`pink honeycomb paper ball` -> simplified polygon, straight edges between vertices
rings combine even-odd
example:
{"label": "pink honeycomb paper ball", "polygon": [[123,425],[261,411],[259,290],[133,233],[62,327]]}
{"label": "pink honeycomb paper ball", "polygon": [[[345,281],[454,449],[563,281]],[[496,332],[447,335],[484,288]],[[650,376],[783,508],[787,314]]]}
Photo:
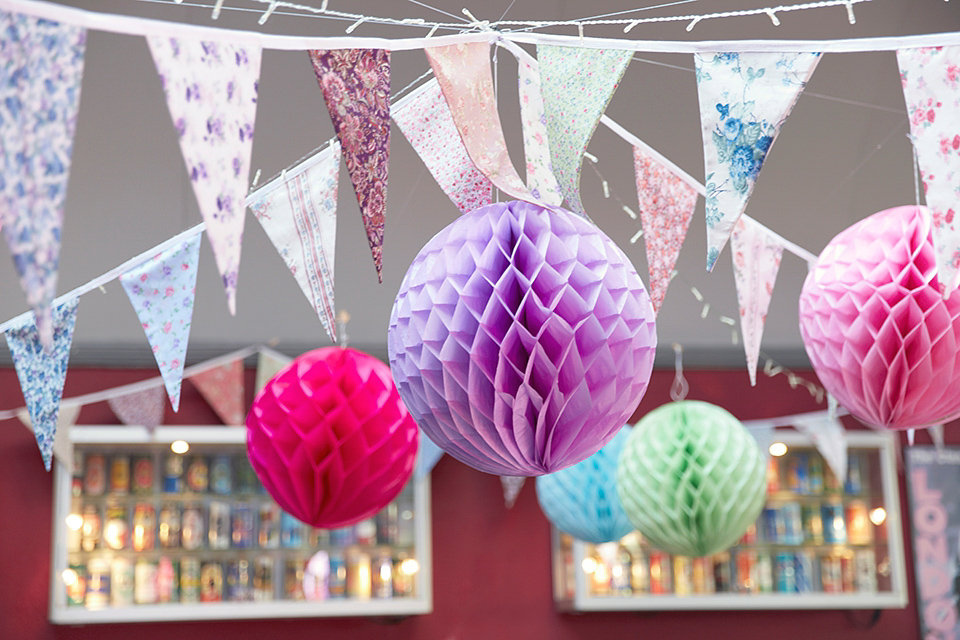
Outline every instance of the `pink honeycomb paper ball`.
{"label": "pink honeycomb paper ball", "polygon": [[944,301],[937,276],[929,210],[921,206],[903,206],[876,213],[838,234],[826,247],[805,281],[799,301],[800,330],[806,351],[821,382],[851,414],[869,426],[893,429],[921,428],[960,417],[960,295],[955,291]]}
{"label": "pink honeycomb paper ball", "polygon": [[399,494],[413,473],[419,438],[417,426],[400,398],[387,365],[371,356],[350,348],[324,347],[300,355],[271,379],[257,395],[247,419],[247,445],[249,459],[261,482],[280,507],[301,521],[319,528],[343,527],[375,514]]}
{"label": "pink honeycomb paper ball", "polygon": [[652,369],[656,342],[654,315],[648,294],[627,256],[591,222],[567,212],[518,201],[488,205],[463,215],[428,242],[411,264],[397,296],[388,328],[389,360],[400,394],[425,434],[444,451],[473,468],[500,475],[536,476],[569,467],[597,452],[620,430],[644,395]]}

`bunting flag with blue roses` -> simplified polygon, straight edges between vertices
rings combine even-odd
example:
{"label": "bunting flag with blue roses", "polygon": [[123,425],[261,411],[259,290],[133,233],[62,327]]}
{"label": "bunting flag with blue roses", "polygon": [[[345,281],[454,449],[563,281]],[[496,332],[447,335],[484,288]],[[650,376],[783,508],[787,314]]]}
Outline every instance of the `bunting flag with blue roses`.
{"label": "bunting flag with blue roses", "polygon": [[820,59],[820,53],[760,52],[738,53],[699,53],[694,55],[703,137],[706,179],[707,269],[711,271],[745,208],[763,164],[781,128]]}
{"label": "bunting flag with blue roses", "polygon": [[127,272],[120,275],[119,279],[141,323],[164,381],[173,410],[178,411],[184,365],[193,313],[200,240],[200,234],[196,234]]}
{"label": "bunting flag with blue roses", "polygon": [[52,309],[51,315],[52,341],[50,349],[45,349],[41,343],[37,325],[28,316],[19,324],[8,329],[5,334],[37,442],[47,471],[51,468],[59,412],[75,325],[79,300],[75,298]]}
{"label": "bunting flag with blue roses", "polygon": [[226,292],[229,311],[235,316],[237,281],[246,208],[245,201],[253,139],[261,58],[261,48],[230,43],[156,36],[150,36],[147,40],[160,77],[187,169]]}
{"label": "bunting flag with blue roses", "polygon": [[960,220],[956,215],[960,210],[960,46],[902,49],[897,51],[903,90],[909,118],[911,134],[924,186],[926,203],[933,216],[932,233],[938,268],[938,279],[945,299],[960,285]]}
{"label": "bunting flag with blue roses", "polygon": [[16,13],[0,12],[0,131],[0,223],[29,305],[33,309],[41,342],[48,350],[52,345],[51,305],[55,295],[64,207],[81,89],[86,37],[86,29]]}

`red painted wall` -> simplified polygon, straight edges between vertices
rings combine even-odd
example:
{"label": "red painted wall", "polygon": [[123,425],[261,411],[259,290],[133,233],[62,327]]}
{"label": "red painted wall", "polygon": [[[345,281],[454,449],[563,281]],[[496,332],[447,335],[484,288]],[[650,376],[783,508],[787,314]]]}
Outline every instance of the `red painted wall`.
{"label": "red painted wall", "polygon": [[[432,478],[433,523],[434,613],[397,621],[362,619],[328,619],[225,622],[96,625],[87,627],[58,627],[47,623],[52,479],[44,470],[32,435],[17,420],[0,423],[0,639],[112,639],[167,640],[172,637],[250,639],[312,637],[389,640],[571,640],[581,638],[630,637],[669,638],[691,637],[774,638],[778,640],[852,638],[919,640],[910,544],[906,537],[911,606],[903,610],[885,610],[877,624],[867,630],[872,612],[818,611],[789,611],[671,612],[562,614],[555,611],[552,601],[549,525],[538,507],[532,482],[525,486],[514,509],[505,509],[499,478],[472,470],[447,456],[438,463]],[[821,409],[803,389],[791,389],[783,375],[769,379],[761,376],[757,387],[750,389],[745,371],[687,371],[691,398],[722,404],[741,419],[763,418]],[[155,371],[74,368],[69,370],[64,397],[108,388],[155,375]],[[216,417],[189,383],[185,383],[180,414],[167,413],[168,424],[216,424]],[[637,415],[668,401],[673,372],[657,371]],[[0,409],[20,407],[23,403],[14,371],[0,368]],[[118,422],[104,402],[83,408],[79,422],[86,424],[113,424]],[[901,500],[906,508],[901,475]]]}

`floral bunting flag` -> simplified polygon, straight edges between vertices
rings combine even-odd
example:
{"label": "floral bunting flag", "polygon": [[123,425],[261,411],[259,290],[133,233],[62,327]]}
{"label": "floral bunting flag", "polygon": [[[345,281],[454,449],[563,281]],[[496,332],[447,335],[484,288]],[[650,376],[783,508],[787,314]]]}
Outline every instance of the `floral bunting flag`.
{"label": "floral bunting flag", "polygon": [[490,44],[486,41],[425,48],[425,52],[441,88],[463,142],[476,168],[499,189],[513,198],[534,202],[536,201],[518,174],[509,156],[497,108],[490,62]]}
{"label": "floral bunting flag", "polygon": [[156,360],[174,411],[178,411],[183,370],[193,312],[200,240],[197,234],[128,272],[121,274],[119,279],[138,316]]}
{"label": "floral bunting flag", "polygon": [[0,224],[29,304],[34,312],[41,342],[48,350],[52,345],[51,305],[55,294],[60,248],[60,238],[84,64],[86,29],[22,14],[0,11],[0,122]]}
{"label": "floral bunting flag", "polygon": [[521,58],[518,62],[519,97],[526,169],[527,186],[534,197],[545,203],[559,206],[564,200],[552,168],[546,125],[546,118],[542,94],[539,69],[529,61]]}
{"label": "floral bunting flag", "polygon": [[697,192],[673,172],[637,146],[633,150],[639,208],[646,245],[646,252],[650,277],[649,282],[651,299],[655,313],[658,313],[671,279],[672,273],[691,220],[697,200]]}
{"label": "floral bunting flag", "polygon": [[634,54],[633,50],[603,49],[549,45],[537,45],[537,51],[540,73],[541,87],[552,168],[567,203],[573,212],[584,213],[579,191],[583,155],[596,127]]}
{"label": "floral bunting flag", "polygon": [[770,231],[744,214],[737,222],[732,233],[732,249],[733,267],[739,307],[741,331],[751,385],[756,385],[756,373],[763,330],[784,248],[781,242]]}
{"label": "floral bunting flag", "polygon": [[[56,431],[53,438],[53,458],[59,461],[63,466],[65,473],[72,475],[74,464],[73,447],[70,436],[71,427],[76,424],[83,405],[69,405],[62,403],[60,407],[56,422]],[[27,409],[23,408],[17,412],[17,416],[24,425],[33,433],[33,424]]]}
{"label": "floral bunting flag", "polygon": [[261,48],[222,42],[152,36],[147,39],[162,83],[187,169],[226,292],[230,313],[235,315],[237,281],[245,214],[245,202],[253,138],[261,57]]}
{"label": "floral bunting flag", "polygon": [[334,314],[334,278],[337,201],[341,146],[334,140],[331,145],[254,193],[248,199],[249,206],[294,277],[300,288],[317,313],[322,325],[332,340],[336,342],[336,324]]}
{"label": "floral bunting flag", "polygon": [[243,360],[239,358],[225,364],[192,375],[189,379],[200,392],[206,401],[226,425],[243,425],[245,416],[243,405],[244,394],[243,371]]}
{"label": "floral bunting flag", "polygon": [[156,386],[144,390],[111,398],[107,401],[110,408],[121,422],[126,425],[144,426],[151,432],[162,423],[164,416],[164,402],[165,394],[163,386]]}
{"label": "floral bunting flag", "polygon": [[735,225],[745,208],[765,159],[783,124],[820,59],[820,53],[760,52],[738,53],[699,53],[694,55],[703,137],[706,181],[707,269],[712,270]]}
{"label": "floral bunting flag", "polygon": [[518,476],[500,476],[501,483],[504,495],[504,500],[506,508],[510,509],[514,506],[521,490],[526,480],[526,477]]}
{"label": "floral bunting flag", "polygon": [[960,285],[960,220],[955,220],[955,214],[960,211],[960,46],[905,49],[896,51],[909,119],[911,134],[925,190],[926,203],[933,215],[932,233],[937,257],[939,282],[945,299]]}
{"label": "floral bunting flag", "polygon": [[390,133],[390,52],[382,49],[342,49],[338,50],[310,50],[309,55],[328,111],[341,144],[347,169],[354,187],[379,280],[382,282],[382,251],[387,192]]}
{"label": "floral bunting flag", "polygon": [[28,318],[19,325],[8,329],[5,334],[37,442],[47,471],[51,470],[51,464],[60,403],[64,386],[79,300],[75,298],[51,309],[52,344],[49,350],[45,350],[41,344],[37,325]]}
{"label": "floral bunting flag", "polygon": [[293,359],[268,348],[264,347],[259,351],[255,383],[255,393],[258,393],[266,384],[271,379]]}
{"label": "floral bunting flag", "polygon": [[837,419],[815,414],[807,416],[795,418],[792,424],[802,433],[807,436],[824,458],[836,477],[841,479],[846,478],[848,462],[847,441],[846,432],[841,422]]}
{"label": "floral bunting flag", "polygon": [[463,214],[492,202],[492,184],[474,165],[462,141],[437,79],[433,78],[393,106],[392,117],[439,185]]}

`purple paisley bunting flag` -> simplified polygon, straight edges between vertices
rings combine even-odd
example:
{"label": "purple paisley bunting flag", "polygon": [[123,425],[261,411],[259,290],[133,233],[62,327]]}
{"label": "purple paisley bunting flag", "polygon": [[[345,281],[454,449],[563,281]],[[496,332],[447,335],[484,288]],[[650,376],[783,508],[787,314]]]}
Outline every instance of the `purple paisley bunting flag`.
{"label": "purple paisley bunting flag", "polygon": [[144,426],[151,432],[162,423],[164,416],[164,406],[165,392],[163,386],[156,386],[141,391],[107,399],[109,407],[123,424],[130,425]]}
{"label": "purple paisley bunting flag", "polygon": [[0,137],[0,222],[29,305],[34,311],[41,342],[48,349],[52,346],[51,305],[55,295],[64,207],[83,72],[86,31],[82,28],[20,14],[0,11]]}
{"label": "purple paisley bunting flag", "polygon": [[341,145],[347,169],[354,187],[379,280],[382,282],[382,251],[387,191],[390,138],[390,52],[382,49],[343,49],[339,50],[310,50],[309,55],[331,119]]}
{"label": "purple paisley bunting flag", "polygon": [[211,407],[226,425],[240,425],[244,423],[245,414],[243,407],[244,392],[243,373],[243,360],[239,358],[227,363],[190,376],[190,380]]}
{"label": "purple paisley bunting flag", "polygon": [[933,216],[932,234],[937,257],[938,277],[945,299],[955,290],[960,282],[960,220],[955,217],[960,210],[960,46],[904,49],[896,51],[909,119],[911,134],[925,190],[926,203]]}
{"label": "purple paisley bunting flag", "polygon": [[37,325],[28,318],[19,325],[8,329],[5,334],[36,438],[46,470],[50,471],[60,403],[64,386],[79,300],[75,298],[51,309],[52,345],[48,351],[41,345]]}
{"label": "purple paisley bunting flag", "polygon": [[156,360],[174,411],[178,411],[184,364],[193,312],[200,238],[197,234],[118,277],[138,316]]}
{"label": "purple paisley bunting flag", "polygon": [[237,281],[245,214],[245,202],[254,129],[261,58],[261,48],[220,42],[152,36],[147,38],[162,84],[188,172],[225,289],[230,313],[235,315]]}
{"label": "purple paisley bunting flag", "polygon": [[694,54],[701,118],[706,180],[707,270],[712,270],[735,225],[745,208],[765,159],[779,132],[820,59],[820,53],[761,52]]}

